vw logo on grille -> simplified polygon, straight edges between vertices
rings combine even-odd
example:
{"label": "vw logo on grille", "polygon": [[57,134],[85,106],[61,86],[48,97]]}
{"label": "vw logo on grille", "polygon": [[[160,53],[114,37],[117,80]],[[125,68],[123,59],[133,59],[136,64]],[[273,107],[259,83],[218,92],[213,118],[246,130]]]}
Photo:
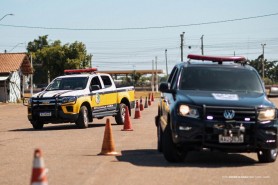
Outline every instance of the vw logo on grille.
{"label": "vw logo on grille", "polygon": [[233,110],[225,110],[223,114],[223,116],[227,119],[233,119],[235,115],[235,111]]}

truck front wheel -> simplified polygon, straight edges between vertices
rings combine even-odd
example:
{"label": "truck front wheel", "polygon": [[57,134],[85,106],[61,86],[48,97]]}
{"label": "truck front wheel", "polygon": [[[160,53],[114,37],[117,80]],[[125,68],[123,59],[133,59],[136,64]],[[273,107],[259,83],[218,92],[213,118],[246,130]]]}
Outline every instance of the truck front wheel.
{"label": "truck front wheel", "polygon": [[172,139],[171,130],[169,124],[166,127],[162,136],[163,137],[162,142],[162,148],[165,159],[169,162],[182,162],[184,160],[186,153],[184,152],[174,144]]}
{"label": "truck front wheel", "polygon": [[275,149],[264,149],[257,152],[258,159],[260,163],[266,163],[273,162],[275,161],[277,157],[278,150],[277,148]]}
{"label": "truck front wheel", "polygon": [[33,120],[35,121],[31,121],[31,123],[34,129],[37,130],[41,130],[43,128],[44,124],[42,121],[38,120]]}
{"label": "truck front wheel", "polygon": [[122,125],[124,124],[126,111],[125,112],[126,105],[122,103],[121,103],[119,107],[119,109],[116,116],[115,115],[115,120],[118,125]]}
{"label": "truck front wheel", "polygon": [[80,128],[87,128],[88,126],[89,121],[88,116],[88,110],[86,106],[81,106],[78,118],[76,122],[76,125]]}

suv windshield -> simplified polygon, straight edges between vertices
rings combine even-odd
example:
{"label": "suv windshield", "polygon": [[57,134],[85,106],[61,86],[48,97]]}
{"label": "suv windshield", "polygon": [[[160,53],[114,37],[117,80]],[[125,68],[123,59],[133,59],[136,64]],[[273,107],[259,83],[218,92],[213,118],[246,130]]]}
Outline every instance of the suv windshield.
{"label": "suv windshield", "polygon": [[46,90],[48,91],[57,90],[80,90],[85,89],[87,83],[88,77],[70,77],[66,78],[57,78],[51,82],[49,86],[48,86]]}
{"label": "suv windshield", "polygon": [[235,91],[254,92],[263,93],[263,89],[258,76],[254,71],[250,70],[235,68],[230,68],[208,67],[189,67],[183,69],[180,80],[179,88],[182,90],[193,90],[216,91]]}

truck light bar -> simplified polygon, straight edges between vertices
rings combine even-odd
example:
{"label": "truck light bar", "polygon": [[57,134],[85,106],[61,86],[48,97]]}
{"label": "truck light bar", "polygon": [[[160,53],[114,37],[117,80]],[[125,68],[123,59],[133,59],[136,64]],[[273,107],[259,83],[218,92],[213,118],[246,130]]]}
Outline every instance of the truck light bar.
{"label": "truck light bar", "polygon": [[199,55],[189,54],[188,57],[188,59],[193,59],[198,60],[209,61],[221,63],[224,62],[230,62],[241,63],[245,63],[246,60],[245,57],[239,56],[209,56]]}
{"label": "truck light bar", "polygon": [[64,70],[64,73],[67,74],[76,74],[87,73],[91,73],[97,71],[97,68],[90,68],[86,69],[68,69]]}

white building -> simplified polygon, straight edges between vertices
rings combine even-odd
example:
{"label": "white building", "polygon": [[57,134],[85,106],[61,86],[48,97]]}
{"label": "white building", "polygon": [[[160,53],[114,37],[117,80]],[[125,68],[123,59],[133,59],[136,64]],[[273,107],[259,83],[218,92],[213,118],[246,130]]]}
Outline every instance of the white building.
{"label": "white building", "polygon": [[25,84],[27,78],[29,74],[32,74],[32,70],[30,61],[28,55],[25,53],[0,53],[0,102],[18,102],[22,97],[24,92]]}

